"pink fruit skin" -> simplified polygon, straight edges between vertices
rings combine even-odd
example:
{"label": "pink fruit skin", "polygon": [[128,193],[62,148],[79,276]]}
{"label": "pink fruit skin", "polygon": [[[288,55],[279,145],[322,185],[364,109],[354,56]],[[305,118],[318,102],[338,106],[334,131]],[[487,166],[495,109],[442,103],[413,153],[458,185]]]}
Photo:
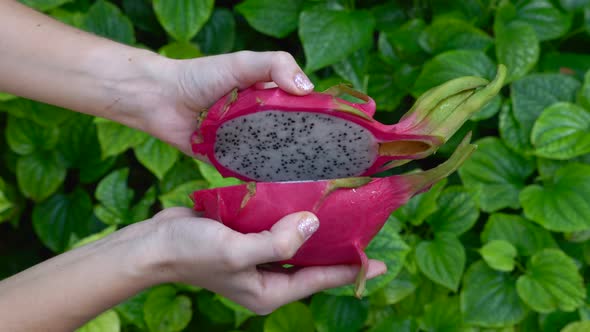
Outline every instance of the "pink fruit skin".
{"label": "pink fruit skin", "polygon": [[257,183],[255,193],[243,204],[249,192],[246,184],[198,191],[192,194],[195,210],[203,212],[205,217],[220,221],[227,226],[242,233],[252,233],[268,230],[280,219],[287,214],[302,211],[313,211],[320,219],[320,227],[303,245],[292,259],[282,262],[300,266],[344,264],[361,264],[364,255],[362,251],[379,231],[393,211],[405,203],[416,193],[415,186],[403,176],[392,176],[385,178],[371,179],[369,183],[353,189],[347,188],[336,189],[326,195],[331,181],[297,182]]}
{"label": "pink fruit skin", "polygon": [[[348,120],[368,129],[374,136],[378,142],[405,141],[416,141],[425,142],[433,147],[440,146],[444,142],[443,138],[436,136],[411,134],[417,131],[414,122],[414,113],[395,125],[385,125],[373,119],[376,106],[374,100],[369,97],[368,102],[356,104],[333,96],[329,94],[314,92],[305,96],[295,96],[277,88],[261,89],[253,86],[238,93],[238,97],[228,109],[227,103],[231,96],[227,95],[219,100],[209,109],[199,128],[191,137],[192,151],[197,155],[204,156],[219,172],[223,177],[233,177],[247,181],[252,180],[220,164],[215,157],[214,150],[217,129],[225,122],[237,117],[266,110],[295,111],[305,111],[333,115]],[[388,161],[406,159],[417,159],[429,155],[431,151],[424,151],[417,155],[378,156],[372,166],[362,173],[354,176],[370,176],[382,170],[382,166]],[[366,115],[366,118],[339,110],[344,105],[354,108]]]}

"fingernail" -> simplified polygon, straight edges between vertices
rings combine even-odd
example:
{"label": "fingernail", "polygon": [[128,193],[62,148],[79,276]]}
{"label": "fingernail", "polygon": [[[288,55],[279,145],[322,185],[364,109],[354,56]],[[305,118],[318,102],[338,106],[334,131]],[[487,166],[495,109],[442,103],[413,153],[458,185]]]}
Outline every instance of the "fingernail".
{"label": "fingernail", "polygon": [[297,73],[295,76],[294,81],[296,86],[300,89],[305,91],[309,91],[313,90],[314,86],[311,81],[307,78],[307,76],[302,73]]}
{"label": "fingernail", "polygon": [[300,231],[306,241],[313,234],[316,232],[319,227],[319,221],[315,215],[311,214],[305,214],[305,215],[300,221],[298,225],[298,230]]}

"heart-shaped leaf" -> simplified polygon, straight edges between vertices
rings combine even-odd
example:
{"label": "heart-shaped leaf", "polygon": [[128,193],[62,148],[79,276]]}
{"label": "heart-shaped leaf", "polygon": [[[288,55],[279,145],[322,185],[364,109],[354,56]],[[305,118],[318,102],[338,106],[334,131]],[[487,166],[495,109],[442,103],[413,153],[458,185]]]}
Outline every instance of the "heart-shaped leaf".
{"label": "heart-shaped leaf", "polygon": [[17,166],[17,174],[18,184],[21,191],[25,196],[39,202],[42,201],[51,195],[60,187],[64,180],[66,175],[66,169],[60,157],[56,151],[38,151],[30,155],[18,157]]}
{"label": "heart-shaped leaf", "polygon": [[96,118],[95,121],[97,129],[98,137],[103,159],[108,157],[117,155],[144,142],[149,136],[145,133],[140,131],[120,124],[115,122],[100,118]]}
{"label": "heart-shaped leaf", "polygon": [[458,236],[469,230],[475,223],[480,215],[476,203],[471,194],[464,188],[460,186],[452,186],[446,188],[442,193],[438,199],[438,203],[439,209],[427,218],[427,222],[431,225],[435,233],[445,232],[454,234]]}
{"label": "heart-shaped leaf", "polygon": [[438,54],[446,51],[462,49],[465,50],[477,50],[486,51],[493,43],[493,39],[487,33],[460,19],[443,17],[436,20],[425,30],[420,39],[420,45],[427,51],[432,54]]}
{"label": "heart-shaped leaf", "polygon": [[412,93],[416,97],[422,94],[429,89],[439,85],[452,79],[464,76],[477,76],[489,79],[493,77],[496,71],[496,66],[488,56],[483,51],[465,50],[455,50],[442,53],[433,58],[425,64],[420,75],[417,79],[413,88]]}
{"label": "heart-shaped leaf", "polygon": [[166,31],[174,38],[179,41],[188,41],[193,38],[208,20],[213,10],[214,4],[214,0],[153,0],[154,9],[158,19]]}
{"label": "heart-shaped leaf", "polygon": [[535,184],[527,187],[520,194],[520,201],[524,209],[525,215],[530,219],[538,223],[548,230],[564,232],[580,231],[590,228],[590,202],[587,197],[590,197],[590,165],[575,163],[567,165],[556,172],[553,178],[547,179],[543,186]]}
{"label": "heart-shaped leaf", "polygon": [[324,67],[338,62],[344,59],[355,51],[361,48],[368,48],[372,43],[372,35],[375,22],[369,12],[363,11],[349,11],[326,9],[318,7],[309,10],[305,10],[301,13],[299,21],[299,34],[303,47],[307,61],[306,66],[306,71],[314,71]]}
{"label": "heart-shaped leaf", "polygon": [[494,30],[496,38],[496,54],[499,63],[505,64],[508,70],[507,83],[523,77],[535,66],[539,58],[540,52],[540,45],[534,30],[530,25],[518,22],[513,22],[505,26],[498,24],[494,25]]}
{"label": "heart-shaped leaf", "polygon": [[459,297],[455,296],[453,297],[445,297],[437,299],[425,306],[424,311],[424,315],[422,316],[421,323],[422,328],[426,331],[463,331],[464,325],[460,309],[460,304]]}
{"label": "heart-shaped leaf", "polygon": [[311,332],[315,331],[314,322],[311,311],[306,305],[301,302],[292,302],[276,310],[267,317],[264,322],[264,332]]}
{"label": "heart-shaped leaf", "polygon": [[517,8],[515,20],[529,24],[535,29],[535,30],[540,41],[558,38],[564,35],[570,28],[572,20],[571,16],[561,12],[559,9],[554,6],[550,0],[521,0],[517,2],[516,8]]}
{"label": "heart-shaped leaf", "polygon": [[534,172],[535,166],[534,160],[525,158],[508,149],[501,140],[495,137],[486,137],[476,142],[478,149],[465,163],[459,170],[459,174],[464,184],[468,188],[475,194],[475,198],[482,210],[488,212],[496,211],[506,207],[519,208],[519,202],[518,196],[521,189],[524,188],[525,180]]}
{"label": "heart-shaped leaf", "polygon": [[78,188],[70,194],[57,194],[45,201],[35,206],[33,210],[33,225],[36,233],[43,243],[46,246],[55,252],[62,252],[68,247],[72,235],[79,237],[88,236],[88,229],[92,216],[93,208],[91,198],[84,190]]}
{"label": "heart-shaped leaf", "polygon": [[332,331],[353,332],[358,331],[362,327],[368,316],[369,310],[368,301],[364,301],[348,296],[334,296],[320,293],[313,296],[310,306],[310,310],[312,313],[316,328],[318,332],[328,332]]}
{"label": "heart-shaped leaf", "polygon": [[573,260],[560,250],[554,249],[546,249],[534,255],[533,255],[527,264],[526,274],[518,278],[517,285],[517,290],[520,297],[534,310],[543,313],[548,313],[555,310],[570,311],[574,310],[581,306],[584,302],[586,295],[582,277],[579,273]]}
{"label": "heart-shaped leaf", "polygon": [[535,148],[535,154],[545,158],[566,160],[586,154],[590,153],[590,112],[576,105],[569,103],[557,103],[545,109],[536,121],[532,131],[531,138],[533,144]]}
{"label": "heart-shaped leaf", "polygon": [[89,9],[85,16],[83,24],[83,28],[98,35],[123,43],[131,45],[135,43],[135,35],[133,25],[129,18],[125,16],[117,6],[105,0],[97,0]]}
{"label": "heart-shaped leaf", "polygon": [[236,23],[232,12],[224,8],[216,8],[213,12],[209,20],[198,33],[194,40],[198,43],[200,50],[206,54],[213,55],[217,54],[228,53],[233,50],[235,41],[236,29]]}
{"label": "heart-shaped leaf", "polygon": [[116,311],[112,310],[107,310],[84,325],[74,332],[119,332],[121,328],[121,322],[118,315]]}
{"label": "heart-shaped leaf", "polygon": [[175,148],[153,137],[150,137],[139,145],[135,147],[134,151],[136,156],[142,165],[149,169],[158,179],[162,179],[167,172],[171,169],[178,159],[179,155],[179,151]]}
{"label": "heart-shaped leaf", "polygon": [[466,323],[486,327],[497,327],[510,326],[516,324],[524,319],[528,311],[526,306],[519,297],[516,288],[516,281],[514,277],[507,273],[496,271],[487,266],[483,261],[478,261],[469,267],[465,275],[463,286],[461,293],[461,311]]}
{"label": "heart-shaped leaf", "polygon": [[58,127],[44,127],[39,125],[33,121],[28,119],[15,117],[16,116],[9,115],[5,133],[7,142],[12,151],[22,155],[26,155],[32,153],[37,150],[50,150],[57,144],[60,132]]}
{"label": "heart-shaped leaf", "polygon": [[515,259],[517,255],[517,251],[515,247],[510,243],[506,241],[502,240],[492,240],[484,245],[479,251],[483,258],[486,263],[492,268],[499,271],[508,272],[513,271],[515,263]]}
{"label": "heart-shaped leaf", "polygon": [[190,298],[185,295],[179,295],[174,287],[169,285],[164,285],[153,289],[149,293],[145,302],[143,310],[146,324],[151,332],[178,332],[183,330],[188,324],[192,317],[192,304]]}
{"label": "heart-shaped leaf", "polygon": [[495,213],[490,216],[481,235],[482,242],[484,243],[496,240],[506,241],[514,246],[518,251],[519,255],[524,256],[530,256],[545,248],[557,248],[557,244],[553,238],[550,232],[534,224],[530,221],[520,216],[501,213]]}
{"label": "heart-shaped leaf", "polygon": [[297,28],[299,14],[302,8],[303,0],[280,1],[266,0],[245,0],[235,7],[238,12],[243,15],[248,22],[253,28],[262,33],[278,38],[284,38]]}
{"label": "heart-shaped leaf", "polygon": [[419,268],[429,279],[454,291],[458,288],[465,266],[466,256],[464,247],[455,235],[447,233],[438,233],[433,240],[420,242],[416,248],[416,260]]}

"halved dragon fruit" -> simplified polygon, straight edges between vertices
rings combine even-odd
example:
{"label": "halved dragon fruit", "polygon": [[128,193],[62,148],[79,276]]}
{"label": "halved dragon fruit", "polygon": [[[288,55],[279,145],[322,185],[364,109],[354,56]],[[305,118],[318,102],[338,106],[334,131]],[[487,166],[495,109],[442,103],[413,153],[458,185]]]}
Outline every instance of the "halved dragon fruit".
{"label": "halved dragon fruit", "polygon": [[[506,68],[500,64],[495,80],[489,83],[478,77],[464,77],[450,81],[426,92],[396,125],[383,125],[372,118],[376,106],[371,98],[342,86],[323,93],[314,93],[303,97],[291,96],[277,89],[261,89],[251,88],[239,93],[235,91],[218,102],[201,118],[199,130],[191,137],[193,152],[207,158],[225,176],[233,176],[250,182],[234,186],[196,191],[191,196],[195,209],[239,232],[249,233],[267,230],[285,215],[300,211],[312,211],[318,216],[321,226],[287,263],[300,266],[346,264],[361,264],[361,270],[357,282],[356,294],[360,297],[364,288],[367,260],[364,249],[384,225],[389,215],[415,195],[426,190],[456,170],[474,150],[475,146],[468,143],[470,136],[466,137],[447,161],[431,170],[371,179],[375,173],[411,160],[426,157],[450,138],[469,117],[498,93],[506,75]],[[343,91],[367,102],[363,104],[352,103],[334,96]]]}
{"label": "halved dragon fruit", "polygon": [[475,149],[474,145],[468,144],[468,136],[446,162],[430,170],[380,178],[358,177],[328,180],[293,182],[251,182],[239,185],[196,191],[191,196],[196,211],[204,212],[202,216],[216,220],[241,233],[252,233],[270,229],[279,219],[288,214],[301,211],[311,211],[317,215],[322,226],[306,241],[293,258],[284,262],[298,266],[345,264],[361,264],[361,269],[357,283],[357,295],[363,294],[367,260],[364,249],[382,227],[392,212],[404,204],[413,196],[430,188],[433,184],[447,176],[458,168]]}
{"label": "halved dragon fruit", "polygon": [[[505,75],[505,67],[500,65],[495,80],[490,83],[482,78],[469,76],[455,79],[432,89],[422,95],[397,124],[386,125],[374,120],[375,102],[368,96],[342,85],[334,87],[322,93],[314,93],[304,96],[291,95],[277,88],[260,89],[255,86],[239,92],[235,90],[220,100],[200,117],[198,130],[191,136],[192,152],[212,163],[223,176],[229,176],[248,181],[291,181],[333,179],[356,176],[369,176],[409,160],[424,158],[433,153],[472,115],[500,91]],[[347,93],[365,102],[353,103],[336,96]]]}

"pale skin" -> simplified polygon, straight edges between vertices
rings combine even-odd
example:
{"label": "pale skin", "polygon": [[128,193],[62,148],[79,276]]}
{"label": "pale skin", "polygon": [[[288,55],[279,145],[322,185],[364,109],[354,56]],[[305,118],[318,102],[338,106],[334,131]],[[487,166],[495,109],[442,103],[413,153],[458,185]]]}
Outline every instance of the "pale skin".
{"label": "pale skin", "polygon": [[[72,331],[94,317],[142,290],[161,283],[180,282],[202,287],[222,295],[260,314],[267,314],[283,305],[325,289],[353,283],[359,268],[352,265],[301,268],[292,274],[261,269],[259,265],[280,261],[291,257],[321,223],[313,214],[304,211],[285,216],[271,230],[255,234],[240,234],[216,221],[199,217],[191,209],[171,208],[162,211],[150,219],[124,228],[98,241],[57,256],[0,282],[0,331]],[[244,88],[259,82],[273,82],[289,93],[303,96],[314,89],[293,58],[285,52],[243,52],[181,61],[164,58],[152,52],[119,44],[69,27],[13,1],[0,1],[0,91],[56,105],[79,112],[106,118],[146,132],[190,155],[189,136],[197,126],[195,120],[199,112],[236,87]],[[372,278],[385,272],[386,268],[382,262],[370,260],[367,277]]]}

